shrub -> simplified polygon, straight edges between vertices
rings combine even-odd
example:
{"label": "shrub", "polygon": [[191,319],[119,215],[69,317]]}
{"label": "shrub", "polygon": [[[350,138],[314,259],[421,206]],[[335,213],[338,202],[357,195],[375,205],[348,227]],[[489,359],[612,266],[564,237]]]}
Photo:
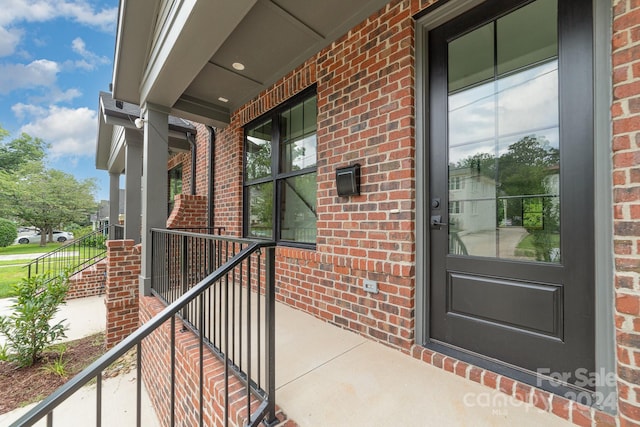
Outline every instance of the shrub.
{"label": "shrub", "polygon": [[0,219],[0,247],[5,247],[11,245],[16,239],[18,234],[16,225],[11,221],[1,218]]}
{"label": "shrub", "polygon": [[106,244],[105,243],[107,239],[105,235],[100,234],[96,234],[96,235],[89,237],[88,237],[84,239],[82,245],[88,247],[92,247],[100,249],[104,249],[106,248]]}
{"label": "shrub", "polygon": [[14,310],[10,316],[0,316],[0,333],[6,337],[6,347],[0,351],[8,361],[17,363],[21,367],[31,366],[39,360],[45,348],[59,339],[65,337],[65,327],[62,320],[53,326],[50,322],[64,302],[68,289],[68,275],[64,273],[52,278],[49,273],[22,280],[20,284],[15,286],[17,295],[15,303],[10,307]]}

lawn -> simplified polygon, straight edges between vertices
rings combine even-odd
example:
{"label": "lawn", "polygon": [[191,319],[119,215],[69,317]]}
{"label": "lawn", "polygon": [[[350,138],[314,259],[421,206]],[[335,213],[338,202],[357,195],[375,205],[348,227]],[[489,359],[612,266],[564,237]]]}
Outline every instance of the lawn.
{"label": "lawn", "polygon": [[0,255],[14,255],[23,254],[44,253],[49,252],[61,246],[61,243],[49,243],[43,247],[36,243],[30,244],[21,244],[11,245],[7,247],[0,248]]}
{"label": "lawn", "polygon": [[27,274],[27,269],[21,266],[15,266],[11,267],[0,267],[0,298],[5,298],[15,296],[15,293],[12,286],[20,282],[22,278],[26,278]]}
{"label": "lawn", "polygon": [[[22,278],[27,278],[28,269],[23,267],[31,261],[31,258],[25,257],[26,258],[14,260],[0,260],[0,298],[6,298],[16,295],[11,286],[20,282]],[[4,248],[0,248],[0,256],[5,255],[19,255],[49,252],[61,246],[61,243],[50,243],[43,247],[38,244],[13,245]],[[83,249],[81,253],[84,259],[91,258],[104,249],[99,249],[88,247]],[[77,262],[79,257],[72,257],[73,262]]]}
{"label": "lawn", "polygon": [[[536,245],[534,235],[528,234],[518,243],[515,254],[519,256],[523,256],[532,258],[536,258]],[[553,234],[549,236],[549,244],[551,248],[560,248],[560,238],[559,234]]]}

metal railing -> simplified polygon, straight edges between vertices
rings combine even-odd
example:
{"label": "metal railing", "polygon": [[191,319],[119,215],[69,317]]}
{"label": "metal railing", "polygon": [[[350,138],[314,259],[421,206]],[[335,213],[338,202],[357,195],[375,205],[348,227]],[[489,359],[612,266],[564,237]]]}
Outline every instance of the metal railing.
{"label": "metal railing", "polygon": [[[248,256],[222,277],[211,280],[211,286],[203,290],[198,300],[182,307],[180,314],[186,326],[199,335],[201,342],[224,363],[226,382],[232,372],[244,383],[248,398],[252,395],[262,403],[254,415],[249,413],[251,404],[248,400],[246,404],[248,425],[255,425],[266,416],[268,421],[275,421],[275,371],[274,347],[275,323],[274,314],[275,300],[274,281],[275,243],[172,230],[152,230],[152,257],[154,261],[152,273],[152,293],[167,304],[172,304],[210,272],[227,264],[239,254],[257,245],[252,256]],[[223,419],[227,420],[230,405],[228,383],[224,385]],[[265,248],[267,253],[266,259],[259,248]],[[200,404],[202,405],[202,384],[200,384]]]}
{"label": "metal railing", "polygon": [[[161,424],[174,426],[181,423],[176,417],[176,383],[185,373],[176,373],[176,321],[181,321],[198,336],[199,377],[185,379],[191,384],[197,384],[199,425],[203,427],[205,375],[205,360],[212,352],[224,365],[224,385],[221,405],[223,409],[224,425],[229,425],[231,398],[238,396],[238,390],[229,382],[231,374],[239,379],[243,386],[242,398],[246,403],[246,426],[256,426],[263,421],[270,425],[276,422],[275,405],[275,243],[237,239],[167,230],[152,230],[153,266],[152,286],[154,294],[168,303],[167,307],[96,361],[15,422],[12,427],[31,426],[45,417],[48,426],[53,426],[54,410],[83,386],[96,378],[96,426],[102,426],[102,385],[103,371],[132,348],[136,348],[136,426],[145,425],[141,411],[143,369],[159,382],[164,377],[157,370],[162,363],[168,361],[169,398],[167,402],[169,419]],[[145,360],[142,355],[146,338],[168,323],[170,334],[168,355],[154,354],[154,360]],[[176,257],[180,263],[180,269],[175,262]]]}
{"label": "metal railing", "polygon": [[124,227],[117,225],[111,225],[92,232],[78,239],[75,239],[39,257],[34,259],[24,266],[28,269],[28,277],[35,275],[47,273],[51,273],[51,278],[55,277],[61,272],[66,271],[70,276],[83,270],[93,265],[106,257],[106,247],[104,243],[108,238],[109,227],[111,227],[116,240],[122,239],[124,234]]}

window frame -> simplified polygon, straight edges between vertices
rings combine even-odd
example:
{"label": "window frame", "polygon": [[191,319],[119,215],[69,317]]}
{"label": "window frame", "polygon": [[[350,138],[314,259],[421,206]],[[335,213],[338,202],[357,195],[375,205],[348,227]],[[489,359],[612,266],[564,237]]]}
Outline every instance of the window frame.
{"label": "window frame", "polygon": [[[242,171],[243,203],[242,215],[243,227],[243,236],[247,238],[269,240],[275,241],[277,245],[310,249],[316,249],[316,240],[312,243],[283,240],[281,236],[282,229],[281,224],[281,207],[283,200],[283,182],[289,178],[307,175],[315,173],[317,182],[317,166],[318,162],[317,151],[317,137],[318,129],[316,116],[316,160],[315,165],[298,170],[286,172],[280,172],[282,159],[281,153],[282,147],[281,133],[280,128],[282,113],[293,106],[301,103],[317,95],[317,86],[314,84],[264,114],[245,124],[243,135],[242,155],[243,167]],[[246,145],[248,130],[265,123],[271,121],[272,130],[271,137],[271,174],[266,176],[247,181],[247,154]],[[274,195],[272,213],[272,238],[264,238],[249,235],[250,199],[250,187],[272,182]],[[317,186],[316,188],[316,204],[317,202]]]}
{"label": "window frame", "polygon": [[[168,170],[167,177],[167,186],[168,184],[167,193],[167,197],[168,215],[172,215],[171,214],[175,205],[175,196],[182,193],[184,180],[183,179],[183,163],[180,163]],[[177,192],[171,197],[173,186],[172,184],[180,180],[180,193]],[[176,175],[179,170],[179,179]]]}

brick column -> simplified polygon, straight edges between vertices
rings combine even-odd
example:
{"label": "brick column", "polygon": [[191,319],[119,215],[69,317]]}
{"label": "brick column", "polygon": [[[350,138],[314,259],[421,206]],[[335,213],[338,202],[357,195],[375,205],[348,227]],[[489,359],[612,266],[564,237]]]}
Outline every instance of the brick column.
{"label": "brick column", "polygon": [[134,245],[134,240],[110,240],[106,242],[107,248],[107,259],[105,299],[107,317],[106,328],[106,347],[111,348],[139,327],[139,309],[138,305],[139,295],[139,281],[141,257],[140,245]]}
{"label": "brick column", "polygon": [[207,209],[207,199],[205,196],[195,195],[180,194],[175,196],[175,204],[172,212],[167,221],[167,228],[206,228],[208,216]]}

